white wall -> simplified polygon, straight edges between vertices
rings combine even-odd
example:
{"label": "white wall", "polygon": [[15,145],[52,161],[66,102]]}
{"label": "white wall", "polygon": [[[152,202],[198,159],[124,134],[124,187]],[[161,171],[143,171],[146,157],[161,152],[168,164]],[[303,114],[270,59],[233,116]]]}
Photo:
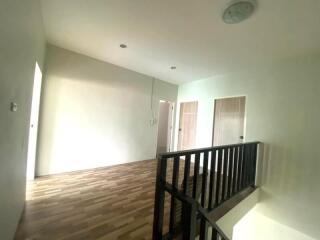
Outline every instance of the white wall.
{"label": "white wall", "polygon": [[244,217],[245,217],[250,210],[255,207],[258,202],[259,198],[260,189],[258,188],[233,208],[230,211],[217,221],[217,224],[229,239],[233,239],[234,235],[234,228],[237,223]]}
{"label": "white wall", "polygon": [[43,101],[40,117],[40,126],[37,174],[44,175],[111,165],[154,158],[156,153],[157,125],[149,125],[153,115],[158,116],[159,99],[175,102],[177,95],[177,86],[162,81],[156,80],[154,85],[153,114],[151,110],[151,100],[152,78],[141,74],[50,45],[47,50],[46,71],[44,80]]}
{"label": "white wall", "polygon": [[238,73],[232,73],[186,84],[179,87],[178,102],[194,100],[199,100],[197,147],[211,146],[212,140],[213,106],[214,98],[243,95],[247,96],[246,109],[246,141],[257,140],[265,143],[262,181],[261,202],[258,208],[264,215],[316,238],[320,237],[320,210],[319,206],[320,198],[319,184],[320,180],[320,149],[318,145],[320,133],[319,123],[320,117],[319,97],[320,93],[320,56],[304,57],[293,59],[287,59],[282,62],[275,63],[271,66],[264,66],[259,69],[251,69]]}
{"label": "white wall", "polygon": [[[12,239],[14,234],[24,205],[26,181],[27,145],[32,92],[35,66],[36,60],[42,68],[45,48],[45,42],[40,11],[40,4],[38,0],[18,1],[20,0],[1,0],[0,9],[0,107],[1,114],[0,121],[0,212],[0,240],[7,240]],[[18,111],[14,113],[10,111],[10,103],[12,100],[18,104]]]}
{"label": "white wall", "polygon": [[316,240],[312,238],[293,229],[279,223],[263,215],[255,208],[254,208],[249,212],[235,225],[233,233],[233,240],[267,240]]}

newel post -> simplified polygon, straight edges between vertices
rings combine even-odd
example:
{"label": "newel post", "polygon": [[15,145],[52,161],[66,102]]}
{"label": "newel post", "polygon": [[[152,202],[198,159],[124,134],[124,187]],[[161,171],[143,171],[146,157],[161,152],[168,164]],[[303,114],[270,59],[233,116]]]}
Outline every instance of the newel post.
{"label": "newel post", "polygon": [[165,192],[164,185],[166,181],[166,177],[167,159],[163,157],[160,155],[157,160],[157,168],[155,196],[154,213],[153,230],[153,234],[152,239],[155,240],[162,240],[163,232],[163,226],[164,208]]}

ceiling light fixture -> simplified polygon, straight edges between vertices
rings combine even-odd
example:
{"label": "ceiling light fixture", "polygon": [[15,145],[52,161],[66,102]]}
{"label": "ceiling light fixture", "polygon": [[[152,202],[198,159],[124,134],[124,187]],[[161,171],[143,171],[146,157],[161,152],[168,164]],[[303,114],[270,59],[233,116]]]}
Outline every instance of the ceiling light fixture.
{"label": "ceiling light fixture", "polygon": [[222,17],[224,22],[228,24],[233,24],[241,22],[249,18],[253,13],[257,5],[255,0],[233,0],[227,7],[224,11]]}
{"label": "ceiling light fixture", "polygon": [[120,44],[120,47],[123,48],[127,48],[127,45],[125,44]]}

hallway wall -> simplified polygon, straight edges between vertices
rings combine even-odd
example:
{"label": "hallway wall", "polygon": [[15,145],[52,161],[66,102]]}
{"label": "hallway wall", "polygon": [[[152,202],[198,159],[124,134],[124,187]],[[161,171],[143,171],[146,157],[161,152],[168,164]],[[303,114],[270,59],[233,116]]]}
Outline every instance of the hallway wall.
{"label": "hallway wall", "polygon": [[[36,60],[42,69],[44,59],[45,45],[45,38],[43,29],[40,2],[37,0],[22,1],[18,0],[1,0],[0,15],[0,30],[1,34],[0,41],[0,106],[1,113],[0,122],[0,214],[0,240],[11,240],[13,237],[24,206],[26,181],[27,146],[33,84]],[[17,112],[10,112],[10,102],[14,102],[18,104],[18,108]]]}
{"label": "hallway wall", "polygon": [[248,66],[248,70],[215,77],[186,84],[179,87],[178,102],[199,100],[197,134],[197,147],[204,147],[211,146],[212,140],[213,114],[213,104],[215,98],[235,96],[246,96],[246,124],[245,141],[259,140],[264,143],[264,156],[263,165],[261,198],[258,210],[266,216],[315,238],[319,238],[320,234],[319,224],[320,220],[320,210],[319,206],[320,198],[319,186],[320,176],[320,149],[317,145],[320,134],[319,122],[320,116],[319,98],[320,94],[320,56],[308,56],[291,59],[285,59],[281,62],[276,62],[271,65],[253,69]]}
{"label": "hallway wall", "polygon": [[104,62],[50,45],[47,50],[46,67],[39,131],[39,141],[37,175],[44,175],[112,165],[156,158],[157,122],[151,123],[153,119],[158,117],[159,99],[176,102],[178,86],[159,80],[154,81],[153,99],[151,103],[152,85],[152,77],[144,75]]}

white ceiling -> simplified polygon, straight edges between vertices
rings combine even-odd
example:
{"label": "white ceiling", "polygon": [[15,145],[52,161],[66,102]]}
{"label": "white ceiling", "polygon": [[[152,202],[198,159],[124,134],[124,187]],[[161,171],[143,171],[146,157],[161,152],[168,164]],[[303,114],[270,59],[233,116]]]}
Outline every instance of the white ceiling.
{"label": "white ceiling", "polygon": [[[218,74],[223,74],[278,59],[316,53],[320,51],[320,0],[258,0],[258,9],[251,18],[239,24],[229,25],[223,23],[221,17],[223,9],[230,0],[80,0],[42,0],[44,24],[49,42],[55,45],[161,79],[178,84],[209,77]],[[128,44],[128,49],[118,48],[121,43]],[[177,66],[177,70],[171,70],[169,66]]]}

